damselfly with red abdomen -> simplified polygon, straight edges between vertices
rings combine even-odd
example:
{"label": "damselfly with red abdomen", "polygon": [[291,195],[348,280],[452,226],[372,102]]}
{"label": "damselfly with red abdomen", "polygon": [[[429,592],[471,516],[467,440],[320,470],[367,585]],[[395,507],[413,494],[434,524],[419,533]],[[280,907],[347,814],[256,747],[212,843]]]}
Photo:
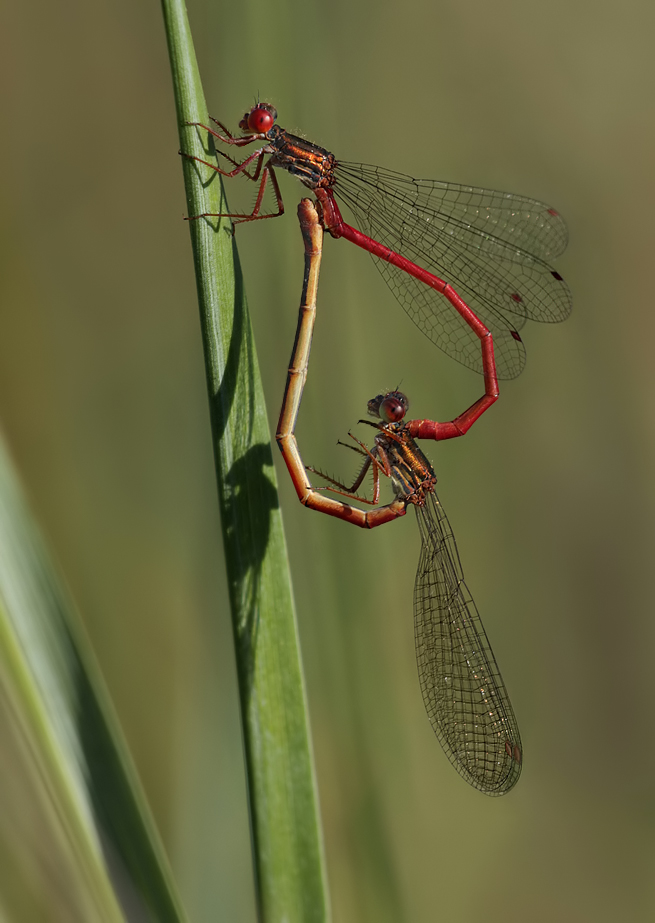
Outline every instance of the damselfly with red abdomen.
{"label": "damselfly with red abdomen", "polygon": [[[205,130],[224,144],[239,147],[261,141],[262,145],[241,163],[222,153],[233,166],[229,171],[191,154],[180,153],[229,178],[241,174],[260,184],[255,204],[251,214],[201,214],[190,218],[229,217],[237,223],[281,216],[284,208],[275,168],[280,167],[296,177],[316,194],[323,228],[336,238],[344,237],[372,254],[385,281],[411,319],[435,345],[464,365],[482,372],[476,335],[467,319],[472,312],[494,337],[498,378],[517,377],[525,365],[525,350],[519,331],[528,319],[553,323],[564,320],[571,311],[571,292],[560,274],[548,264],[567,247],[566,224],[555,209],[525,196],[452,183],[417,179],[375,166],[341,161],[327,150],[290,133],[276,124],[277,110],[265,103],[257,103],[238,123],[245,135],[235,138],[223,124],[213,119],[220,132],[200,123],[187,123]],[[261,214],[262,204],[269,177],[277,205],[275,213]],[[361,231],[344,222],[336,198],[352,210]]]}
{"label": "damselfly with red abdomen", "polygon": [[[499,395],[494,369],[492,336],[473,329],[480,343],[485,376],[485,396],[450,422],[404,419],[408,408],[407,398],[399,391],[385,392],[369,401],[368,411],[378,422],[364,421],[378,430],[371,449],[353,436],[353,449],[363,458],[362,469],[352,485],[347,485],[303,464],[295,435],[295,425],[306,379],[316,310],[316,299],[323,235],[313,203],[305,198],[298,207],[306,257],[303,297],[276,438],[301,504],[369,530],[404,516],[410,507],[415,508],[422,544],[414,592],[415,638],[420,684],[430,722],[451,763],[471,785],[490,796],[507,793],[519,779],[522,762],[520,733],[508,696],[473,599],[466,586],[452,530],[435,492],[436,476],[430,463],[416,443],[416,439],[443,440],[463,435]],[[366,511],[324,493],[326,488],[313,488],[306,472],[314,472],[332,485],[326,489],[375,508]],[[379,507],[381,474],[391,479],[395,496],[391,503]],[[374,478],[372,500],[356,494],[368,473]]]}

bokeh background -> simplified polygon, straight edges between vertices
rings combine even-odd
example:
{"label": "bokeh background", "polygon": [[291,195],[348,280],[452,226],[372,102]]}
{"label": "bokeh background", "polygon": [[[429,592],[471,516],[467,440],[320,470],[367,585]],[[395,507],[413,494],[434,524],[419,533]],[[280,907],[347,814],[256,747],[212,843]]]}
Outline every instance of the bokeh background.
{"label": "bokeh background", "polygon": [[[412,174],[513,190],[553,203],[569,221],[570,248],[557,265],[574,292],[574,315],[561,327],[525,327],[528,368],[464,439],[429,447],[466,570],[521,724],[526,759],[521,783],[506,799],[487,799],[465,785],[443,756],[426,720],[415,673],[410,601],[420,542],[413,517],[367,534],[300,508],[284,470],[278,469],[308,686],[335,921],[413,921],[647,921],[655,913],[654,718],[651,674],[655,644],[653,488],[655,370],[653,292],[654,6],[646,0],[591,3],[578,0],[439,0],[228,3],[190,1],[189,10],[210,111],[234,127],[257,93],[277,106],[281,123],[348,159],[379,163]],[[35,1],[3,6],[0,34],[2,85],[0,414],[16,463],[81,612],[113,697],[193,921],[255,920],[236,684],[215,491],[201,345],[169,70],[159,4],[121,0]],[[335,446],[378,390],[402,383],[416,416],[451,419],[481,394],[482,380],[448,360],[413,328],[362,251],[329,239],[325,249],[317,331],[298,433],[305,460],[350,475],[355,459]],[[277,418],[296,321],[302,274],[302,248],[294,212],[302,187],[282,175],[287,217],[239,229],[238,236],[272,428]],[[235,181],[228,191],[232,203],[252,201],[252,189]]]}

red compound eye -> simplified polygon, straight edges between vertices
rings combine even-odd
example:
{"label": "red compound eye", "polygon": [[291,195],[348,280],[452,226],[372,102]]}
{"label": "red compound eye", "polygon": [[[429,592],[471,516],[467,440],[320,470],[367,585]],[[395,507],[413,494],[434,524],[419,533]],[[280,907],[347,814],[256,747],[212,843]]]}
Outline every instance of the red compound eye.
{"label": "red compound eye", "polygon": [[379,409],[379,414],[381,418],[385,419],[389,422],[399,422],[404,416],[407,409],[407,400],[400,392],[396,392],[387,396],[381,403]]}
{"label": "red compound eye", "polygon": [[257,105],[250,113],[248,117],[248,130],[258,133],[267,133],[271,128],[275,122],[276,114],[275,110],[270,107],[262,105]]}

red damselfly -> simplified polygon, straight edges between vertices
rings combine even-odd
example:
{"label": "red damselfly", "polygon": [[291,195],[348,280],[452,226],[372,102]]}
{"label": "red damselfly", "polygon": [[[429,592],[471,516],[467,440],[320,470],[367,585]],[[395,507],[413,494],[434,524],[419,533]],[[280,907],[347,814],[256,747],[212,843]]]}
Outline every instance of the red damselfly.
{"label": "red damselfly", "polygon": [[[350,486],[303,464],[295,435],[295,425],[306,379],[314,324],[323,232],[312,201],[304,198],[298,209],[305,246],[305,278],[298,325],[276,437],[300,501],[307,507],[369,529],[404,516],[410,506],[415,509],[422,542],[414,593],[415,640],[420,684],[430,722],[451,763],[470,784],[488,795],[501,795],[512,789],[519,777],[523,760],[520,734],[508,696],[474,602],[466,585],[451,527],[435,492],[435,471],[414,440],[424,438],[441,440],[463,435],[498,395],[491,336],[473,331],[480,344],[486,384],[486,395],[453,421],[443,423],[427,420],[404,420],[409,405],[406,396],[398,391],[384,392],[368,402],[368,411],[379,422],[363,421],[378,431],[371,449],[350,434],[356,445],[348,445],[364,460],[359,475]],[[390,477],[395,495],[392,503],[379,507],[380,474]],[[376,507],[366,512],[344,501],[325,495],[325,489]],[[373,498],[369,500],[356,494],[368,473],[373,476]],[[306,472],[315,472],[332,486],[315,489]]]}
{"label": "red damselfly", "polygon": [[[236,223],[281,216],[284,208],[275,168],[285,169],[316,194],[322,227],[335,238],[344,237],[371,253],[384,279],[411,319],[432,342],[463,365],[482,372],[476,333],[469,325],[471,312],[494,338],[498,378],[515,378],[525,365],[525,350],[519,331],[528,319],[553,323],[564,320],[571,311],[571,292],[559,273],[548,264],[567,247],[566,224],[555,209],[525,196],[452,183],[417,179],[375,166],[341,161],[328,151],[276,125],[277,111],[267,103],[257,103],[238,123],[244,134],[235,138],[223,124],[213,119],[220,131],[196,122],[186,124],[202,128],[226,145],[241,147],[258,141],[263,144],[241,163],[220,152],[234,167],[226,171],[202,158],[181,152],[185,156],[229,178],[241,174],[260,184],[255,204],[251,214],[201,214],[190,218],[230,217]],[[278,210],[269,214],[261,214],[265,190],[270,179]],[[361,231],[344,222],[336,198],[352,210]]]}

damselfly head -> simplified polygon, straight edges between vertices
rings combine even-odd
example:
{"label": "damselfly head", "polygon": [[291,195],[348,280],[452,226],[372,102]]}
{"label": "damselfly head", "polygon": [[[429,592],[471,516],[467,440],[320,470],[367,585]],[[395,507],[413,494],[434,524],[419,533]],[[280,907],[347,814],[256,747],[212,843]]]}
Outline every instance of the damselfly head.
{"label": "damselfly head", "polygon": [[398,390],[379,394],[368,402],[368,411],[370,415],[380,417],[384,422],[391,423],[396,423],[403,419],[409,407],[408,397]]}
{"label": "damselfly head", "polygon": [[243,131],[251,133],[267,133],[273,126],[277,118],[277,110],[272,106],[265,103],[259,102],[250,109],[239,123],[239,128]]}

